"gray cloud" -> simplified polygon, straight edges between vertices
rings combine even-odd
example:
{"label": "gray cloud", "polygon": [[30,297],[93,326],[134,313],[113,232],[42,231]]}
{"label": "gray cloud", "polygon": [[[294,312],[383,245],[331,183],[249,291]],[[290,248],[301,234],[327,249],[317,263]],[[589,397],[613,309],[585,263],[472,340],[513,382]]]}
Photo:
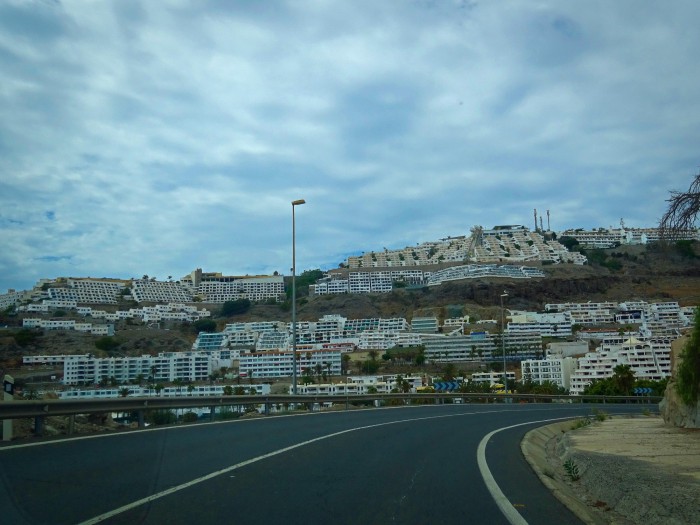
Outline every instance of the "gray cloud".
{"label": "gray cloud", "polygon": [[288,272],[291,262],[291,200],[304,197],[308,204],[297,210],[298,267],[334,266],[350,254],[467,233],[473,224],[532,223],[532,209],[551,210],[553,228],[610,226],[622,218],[631,226],[653,226],[661,215],[669,189],[685,189],[698,167],[700,67],[695,57],[700,41],[695,25],[700,7],[691,0],[659,5],[653,2],[368,2],[103,2],[86,9],[81,2],[10,2],[0,8],[0,173],[0,242],[11,249],[0,252],[0,289],[31,286],[38,278],[62,275],[180,276],[196,267],[232,273]]}

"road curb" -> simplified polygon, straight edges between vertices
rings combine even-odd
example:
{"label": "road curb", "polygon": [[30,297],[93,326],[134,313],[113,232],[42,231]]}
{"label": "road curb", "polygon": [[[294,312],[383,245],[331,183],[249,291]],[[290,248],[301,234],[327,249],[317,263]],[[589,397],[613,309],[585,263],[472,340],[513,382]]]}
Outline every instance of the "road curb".
{"label": "road curb", "polygon": [[554,495],[558,500],[568,508],[580,519],[588,525],[604,525],[608,523],[600,516],[594,514],[585,503],[581,501],[570,487],[564,483],[556,479],[553,466],[549,462],[547,449],[551,441],[556,439],[572,429],[572,425],[575,419],[573,419],[537,428],[528,432],[521,442],[521,452],[541,481]]}

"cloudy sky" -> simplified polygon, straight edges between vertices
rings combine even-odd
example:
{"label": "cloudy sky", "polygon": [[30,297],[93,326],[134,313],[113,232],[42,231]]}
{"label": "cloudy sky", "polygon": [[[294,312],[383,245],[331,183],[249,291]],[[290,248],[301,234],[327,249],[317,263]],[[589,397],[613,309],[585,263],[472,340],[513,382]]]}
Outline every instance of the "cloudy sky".
{"label": "cloudy sky", "polygon": [[65,276],[178,278],[196,268],[235,275],[291,272],[292,200],[303,198],[308,204],[296,208],[297,270],[336,267],[347,255],[467,234],[471,225],[533,224],[533,209],[550,210],[552,229],[618,226],[653,227],[663,213],[669,190],[686,190],[700,166],[700,1],[683,1],[497,1],[414,0],[194,1],[2,0],[0,10],[0,291],[30,288],[39,278]]}

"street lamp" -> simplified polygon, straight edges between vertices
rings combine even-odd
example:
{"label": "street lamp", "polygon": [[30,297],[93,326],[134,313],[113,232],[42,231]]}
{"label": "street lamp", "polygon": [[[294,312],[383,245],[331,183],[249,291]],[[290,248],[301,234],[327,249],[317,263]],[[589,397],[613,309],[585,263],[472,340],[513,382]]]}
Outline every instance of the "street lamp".
{"label": "street lamp", "polygon": [[504,297],[508,297],[508,294],[505,290],[504,293],[500,295],[501,305],[501,320],[502,332],[501,336],[502,344],[503,366],[504,384],[504,393],[508,393],[508,385],[506,367],[505,339],[505,326],[504,303]]}
{"label": "street lamp", "polygon": [[295,242],[295,206],[306,204],[304,199],[299,199],[291,202],[292,208],[292,342],[293,364],[293,394],[297,396],[297,373],[296,330],[296,287],[295,283],[296,265]]}

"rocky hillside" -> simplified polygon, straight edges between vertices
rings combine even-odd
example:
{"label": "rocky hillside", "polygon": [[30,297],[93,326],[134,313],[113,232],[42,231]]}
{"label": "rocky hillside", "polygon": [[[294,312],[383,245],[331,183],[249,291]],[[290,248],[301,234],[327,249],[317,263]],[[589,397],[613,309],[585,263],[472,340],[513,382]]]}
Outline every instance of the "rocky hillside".
{"label": "rocky hillside", "polygon": [[[569,265],[543,266],[548,278],[530,280],[494,279],[456,281],[433,287],[417,289],[398,289],[388,294],[299,297],[298,320],[316,320],[325,314],[339,314],[349,318],[400,317],[410,319],[414,316],[431,315],[446,317],[468,314],[477,319],[496,318],[500,315],[500,296],[505,289],[508,293],[507,307],[517,309],[543,310],[546,303],[565,302],[645,300],[649,302],[675,300],[682,305],[700,305],[700,249],[695,242],[694,252],[684,254],[675,249],[663,250],[640,247],[625,247],[597,252],[592,265],[581,267]],[[131,355],[190,349],[195,337],[192,325],[173,324],[159,329],[148,329],[123,322],[116,326],[119,346],[113,350],[114,355]],[[19,346],[11,335],[21,324],[21,318],[4,316],[0,321],[0,325],[10,324],[10,329],[0,330],[0,362],[7,362],[27,353],[101,353],[95,346],[96,337],[84,334],[60,332],[44,333],[23,348]],[[291,317],[289,309],[279,305],[259,304],[244,314],[231,317],[214,317],[221,330],[226,323],[260,320],[276,320],[288,322]],[[220,307],[212,305],[215,313]]]}

